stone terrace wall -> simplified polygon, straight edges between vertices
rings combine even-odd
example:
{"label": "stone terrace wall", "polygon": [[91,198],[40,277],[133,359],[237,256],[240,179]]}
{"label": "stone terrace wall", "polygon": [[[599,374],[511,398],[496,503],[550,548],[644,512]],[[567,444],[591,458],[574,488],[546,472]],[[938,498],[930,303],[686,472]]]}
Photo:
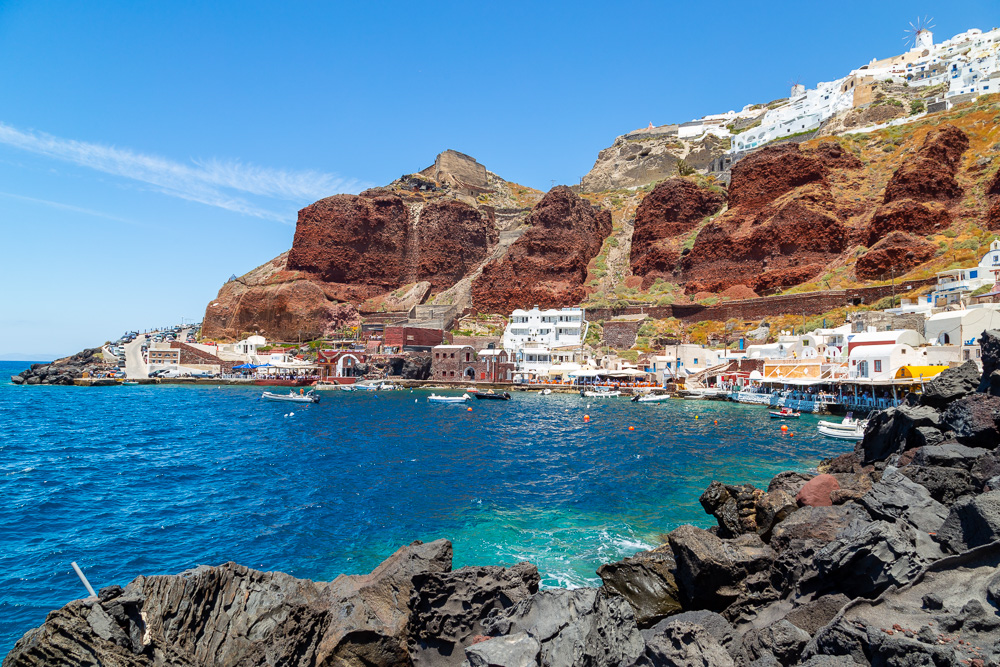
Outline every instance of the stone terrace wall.
{"label": "stone terrace wall", "polygon": [[604,323],[602,331],[602,344],[617,349],[630,349],[635,343],[638,335],[638,331],[641,325],[641,321],[633,321],[625,320],[623,321],[609,321]]}
{"label": "stone terrace wall", "polygon": [[785,314],[798,314],[815,315],[843,306],[850,302],[855,305],[872,303],[892,294],[894,289],[897,296],[905,295],[909,289],[914,290],[934,283],[937,279],[930,278],[919,280],[907,281],[894,286],[879,286],[773,296],[742,300],[732,300],[709,306],[694,304],[678,304],[663,306],[628,306],[612,308],[594,308],[585,310],[588,321],[609,320],[615,316],[645,314],[654,319],[676,318],[688,321],[710,320],[719,321],[734,319],[754,320]]}

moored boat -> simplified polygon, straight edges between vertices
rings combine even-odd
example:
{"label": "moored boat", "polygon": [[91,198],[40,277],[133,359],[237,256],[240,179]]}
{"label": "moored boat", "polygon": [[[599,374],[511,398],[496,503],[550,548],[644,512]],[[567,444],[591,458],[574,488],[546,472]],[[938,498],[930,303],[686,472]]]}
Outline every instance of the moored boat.
{"label": "moored boat", "polygon": [[652,394],[650,393],[637,396],[632,399],[633,402],[651,403],[656,402],[660,402],[668,400],[672,397],[668,394]]}
{"label": "moored boat", "polygon": [[468,394],[464,394],[461,396],[440,396],[433,394],[428,398],[428,402],[443,403],[463,403],[472,399]]}
{"label": "moored boat", "polygon": [[853,429],[835,428],[821,423],[817,428],[818,432],[822,435],[833,438],[849,440],[860,440],[864,438],[864,427],[856,427]]}
{"label": "moored boat", "polygon": [[320,399],[319,395],[311,391],[304,394],[297,394],[291,391],[287,394],[280,394],[266,391],[262,393],[261,399],[272,401],[299,403],[318,403]]}
{"label": "moored boat", "polygon": [[621,392],[616,390],[617,391],[594,391],[586,390],[581,392],[581,396],[585,397],[602,398],[608,398],[621,396]]}
{"label": "moored boat", "polygon": [[774,411],[769,411],[770,417],[773,419],[785,419],[798,418],[801,416],[801,412],[795,411],[788,408],[781,408],[780,410]]}
{"label": "moored boat", "polygon": [[485,392],[475,392],[474,395],[477,400],[511,400],[511,395],[507,392],[494,393],[492,390]]}
{"label": "moored boat", "polygon": [[348,385],[341,385],[337,383],[321,381],[317,381],[312,388],[314,390],[334,390],[341,389],[342,387]]}

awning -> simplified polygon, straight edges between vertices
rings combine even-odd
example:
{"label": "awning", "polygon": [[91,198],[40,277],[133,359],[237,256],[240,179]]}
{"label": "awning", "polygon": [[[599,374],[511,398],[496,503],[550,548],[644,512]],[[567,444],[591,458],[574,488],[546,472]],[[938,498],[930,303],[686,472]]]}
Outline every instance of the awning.
{"label": "awning", "polygon": [[931,366],[904,366],[899,369],[894,377],[897,379],[905,378],[924,379],[929,379],[936,376],[950,367],[947,366],[933,365]]}
{"label": "awning", "polygon": [[244,364],[232,366],[234,370],[245,370],[254,369],[259,366],[252,364],[248,363],[244,363]]}
{"label": "awning", "polygon": [[600,369],[581,369],[569,373],[569,377],[596,377],[600,375],[607,375],[607,371]]}

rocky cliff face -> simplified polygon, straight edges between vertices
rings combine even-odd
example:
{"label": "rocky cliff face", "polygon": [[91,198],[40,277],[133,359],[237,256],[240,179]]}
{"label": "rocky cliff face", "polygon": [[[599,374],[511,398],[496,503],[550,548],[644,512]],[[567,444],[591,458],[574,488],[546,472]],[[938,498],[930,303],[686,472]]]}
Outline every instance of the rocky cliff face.
{"label": "rocky cliff face", "polygon": [[556,186],[531,210],[526,222],[530,227],[510,248],[507,255],[485,266],[472,286],[473,306],[482,312],[508,313],[517,308],[531,308],[534,304],[544,308],[574,305],[582,301],[586,294],[587,265],[599,252],[604,239],[612,232],[611,213],[596,208],[564,186]]}
{"label": "rocky cliff face", "polygon": [[585,192],[590,192],[647,185],[678,174],[678,164],[681,160],[694,169],[705,170],[711,161],[723,154],[728,147],[728,142],[711,135],[696,141],[678,139],[675,132],[671,135],[624,135],[617,138],[612,146],[602,150],[590,171],[581,179],[581,186]]}
{"label": "rocky cliff face", "polygon": [[695,230],[702,221],[719,211],[726,201],[726,195],[721,189],[711,190],[682,178],[671,178],[659,184],[642,201],[636,211],[631,245],[630,262],[632,273],[643,278],[642,285],[646,289],[657,277],[669,281],[675,280],[681,256],[683,237]]}
{"label": "rocky cliff face", "polygon": [[793,143],[763,149],[740,161],[732,170],[728,210],[703,228],[681,264],[686,292],[717,292],[737,284],[744,284],[757,291],[803,282],[819,273],[825,265],[842,253],[848,247],[848,234],[827,180],[830,161],[841,160],[856,168],[839,147],[830,147],[821,151],[804,150]]}

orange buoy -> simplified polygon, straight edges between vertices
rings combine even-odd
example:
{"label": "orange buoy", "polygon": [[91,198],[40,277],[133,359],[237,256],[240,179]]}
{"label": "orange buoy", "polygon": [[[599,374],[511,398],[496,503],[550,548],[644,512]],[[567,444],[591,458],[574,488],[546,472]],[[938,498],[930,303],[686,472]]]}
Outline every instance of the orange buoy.
{"label": "orange buoy", "polygon": [[472,411],[472,409],[473,408],[469,407],[468,406],[467,411]]}
{"label": "orange buoy", "polygon": [[585,422],[590,420],[590,416],[586,414],[585,414],[583,419],[584,419]]}
{"label": "orange buoy", "polygon": [[714,424],[716,425],[718,424],[718,420],[714,420]]}
{"label": "orange buoy", "polygon": [[783,432],[788,431],[788,427],[787,425],[783,425],[782,424],[781,429]]}
{"label": "orange buoy", "polygon": [[794,436],[794,432],[790,432],[789,435],[791,437],[793,437]]}
{"label": "orange buoy", "polygon": [[633,426],[629,426],[628,429],[630,431],[634,431],[635,429],[635,427]]}

